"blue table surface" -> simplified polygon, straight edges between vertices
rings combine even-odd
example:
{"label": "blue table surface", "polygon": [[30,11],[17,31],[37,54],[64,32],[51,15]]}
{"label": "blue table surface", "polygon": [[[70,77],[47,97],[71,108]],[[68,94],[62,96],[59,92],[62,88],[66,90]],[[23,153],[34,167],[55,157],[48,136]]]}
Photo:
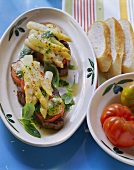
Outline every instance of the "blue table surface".
{"label": "blue table surface", "polygon": [[[123,163],[115,159],[102,150],[97,144],[89,133],[84,130],[87,129],[87,125],[86,118],[79,128],[73,135],[73,136],[63,143],[57,146],[42,148],[31,146],[24,143],[15,138],[8,130],[0,118],[0,170],[36,170],[53,169],[76,170],[74,169],[81,170],[86,170],[84,169],[93,170],[115,170],[119,169],[124,170],[130,170],[134,169],[134,167]],[[40,7],[52,7],[62,9],[62,0],[0,0],[0,38],[2,35],[15,18],[24,12],[33,8]]]}

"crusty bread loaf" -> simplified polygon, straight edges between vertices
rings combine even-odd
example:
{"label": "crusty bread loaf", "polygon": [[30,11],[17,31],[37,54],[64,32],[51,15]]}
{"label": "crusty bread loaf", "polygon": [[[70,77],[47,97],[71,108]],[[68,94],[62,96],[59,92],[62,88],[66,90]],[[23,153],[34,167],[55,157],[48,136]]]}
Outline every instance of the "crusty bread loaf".
{"label": "crusty bread loaf", "polygon": [[110,51],[110,32],[109,28],[105,22],[101,21],[97,21],[93,23],[89,28],[87,34],[88,37],[94,50],[96,56],[97,62],[99,69],[103,72],[107,72],[109,69],[111,65],[112,61],[112,59]]}
{"label": "crusty bread loaf", "polygon": [[124,57],[123,58],[122,71],[123,73],[134,72],[134,35],[132,27],[128,20],[122,19],[120,20],[119,21],[119,22],[121,25],[124,32],[125,49]]}
{"label": "crusty bread loaf", "polygon": [[119,75],[122,73],[122,63],[124,52],[124,34],[121,26],[119,22],[114,18],[110,18],[105,21],[108,26],[109,26],[110,30],[110,44],[112,59],[112,63],[110,68],[108,72],[108,78]]}

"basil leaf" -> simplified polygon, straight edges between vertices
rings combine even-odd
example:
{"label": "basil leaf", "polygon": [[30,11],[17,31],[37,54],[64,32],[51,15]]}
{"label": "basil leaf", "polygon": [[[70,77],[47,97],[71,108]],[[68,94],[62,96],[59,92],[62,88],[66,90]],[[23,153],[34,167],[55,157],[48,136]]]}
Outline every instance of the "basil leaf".
{"label": "basil leaf", "polygon": [[67,104],[65,104],[65,111],[68,112],[71,108],[74,104],[75,105],[74,99],[73,101],[72,99],[71,103]]}
{"label": "basil leaf", "polygon": [[67,86],[66,88],[68,92],[63,94],[64,95],[61,95],[62,100],[64,101],[65,107],[65,111],[69,111],[72,105],[76,104],[75,103],[73,99],[73,95],[72,95],[74,84],[75,86],[75,78],[74,76],[74,80],[72,84]]}
{"label": "basil leaf", "polygon": [[72,84],[68,86],[67,87],[66,89],[70,92],[74,91],[73,90],[73,88],[75,84],[75,78],[74,76],[74,80]]}
{"label": "basil leaf", "polygon": [[69,68],[71,70],[76,70],[77,69],[75,65],[71,65],[70,63]]}
{"label": "basil leaf", "polygon": [[29,103],[25,105],[22,109],[22,118],[29,119],[32,117],[35,110],[35,107],[33,103]]}
{"label": "basil leaf", "polygon": [[59,87],[67,87],[69,84],[70,83],[64,80],[60,79],[59,82]]}
{"label": "basil leaf", "polygon": [[19,54],[19,55],[21,58],[25,56],[26,55],[34,54],[33,53],[33,51],[28,47],[24,45],[22,49]]}
{"label": "basil leaf", "polygon": [[62,95],[61,96],[62,100],[64,101],[65,105],[71,103],[71,102],[73,99],[72,93],[68,92],[66,93],[65,93]]}
{"label": "basil leaf", "polygon": [[59,74],[58,70],[54,65],[47,61],[44,61],[44,72],[49,71],[50,71],[54,74],[53,75],[52,83],[55,88],[58,88],[59,86]]}
{"label": "basil leaf", "polygon": [[39,132],[35,127],[29,120],[23,119],[19,119],[19,121],[23,124],[24,128],[26,131],[27,132],[31,135],[35,137],[41,138],[41,136]]}

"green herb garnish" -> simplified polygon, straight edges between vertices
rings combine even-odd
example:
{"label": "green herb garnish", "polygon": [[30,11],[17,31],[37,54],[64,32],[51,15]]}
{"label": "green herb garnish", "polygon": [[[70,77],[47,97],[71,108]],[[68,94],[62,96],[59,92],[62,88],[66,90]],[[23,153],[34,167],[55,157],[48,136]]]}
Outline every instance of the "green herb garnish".
{"label": "green herb garnish", "polygon": [[24,45],[22,49],[19,54],[20,58],[22,58],[26,55],[30,55],[33,54],[33,51],[28,47]]}
{"label": "green herb garnish", "polygon": [[26,104],[22,109],[22,118],[29,120],[33,115],[33,114],[35,110],[35,108],[34,104],[30,103]]}
{"label": "green herb garnish", "polygon": [[55,115],[57,113],[58,109],[58,107],[57,106],[61,104],[58,102],[54,102],[48,107],[47,112],[49,115]]}
{"label": "green herb garnish", "polygon": [[15,72],[19,78],[22,78],[24,75],[23,71],[17,71]]}
{"label": "green herb garnish", "polygon": [[44,72],[49,71],[50,71],[54,74],[53,75],[52,83],[55,88],[58,88],[59,86],[59,73],[57,69],[54,65],[47,61],[44,61]]}
{"label": "green herb garnish", "polygon": [[34,124],[31,123],[31,121],[25,119],[21,119],[19,120],[23,125],[25,130],[31,135],[35,137],[41,138],[41,136],[39,132],[35,127]]}
{"label": "green herb garnish", "polygon": [[64,80],[60,79],[59,82],[59,87],[65,87],[69,86],[69,82],[68,82]]}
{"label": "green herb garnish", "polygon": [[71,108],[74,104],[75,106],[75,103],[73,99],[70,103],[65,105],[65,111],[68,112]]}
{"label": "green herb garnish", "polygon": [[73,92],[73,88],[75,84],[75,78],[74,76],[74,80],[72,84],[66,87],[67,91],[69,92]]}
{"label": "green herb garnish", "polygon": [[70,63],[69,68],[71,70],[76,70],[77,69],[75,65],[71,65]]}
{"label": "green herb garnish", "polygon": [[66,86],[67,92],[62,95],[61,96],[61,97],[64,102],[65,106],[65,110],[68,111],[70,110],[71,106],[75,104],[75,103],[73,99],[73,93],[72,95],[73,91],[73,88],[75,84],[75,77],[74,80],[72,84],[67,86],[67,88]]}
{"label": "green herb garnish", "polygon": [[71,102],[73,99],[72,93],[70,92],[66,92],[68,93],[64,93],[61,97],[65,104],[65,105],[71,103]]}
{"label": "green herb garnish", "polygon": [[55,37],[55,36],[51,31],[47,31],[42,34],[42,39],[43,37],[48,38]]}
{"label": "green herb garnish", "polygon": [[19,120],[22,124],[25,130],[31,135],[35,137],[41,138],[41,136],[39,132],[36,128],[33,122],[33,118],[35,109],[35,107],[33,103],[29,103],[25,105],[22,110],[22,119],[19,119]]}
{"label": "green herb garnish", "polygon": [[51,49],[46,49],[45,52],[47,54],[49,54],[51,51]]}

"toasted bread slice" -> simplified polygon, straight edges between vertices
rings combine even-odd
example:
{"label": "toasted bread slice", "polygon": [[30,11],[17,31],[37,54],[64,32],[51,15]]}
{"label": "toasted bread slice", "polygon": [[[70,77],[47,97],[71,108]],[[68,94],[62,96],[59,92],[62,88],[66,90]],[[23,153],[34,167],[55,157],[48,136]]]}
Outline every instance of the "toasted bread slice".
{"label": "toasted bread slice", "polygon": [[107,72],[109,69],[111,65],[112,61],[112,59],[110,51],[110,30],[106,23],[102,21],[97,21],[93,23],[89,28],[87,34],[88,37],[94,50],[96,56],[97,62],[99,69],[103,72]]}
{"label": "toasted bread slice", "polygon": [[119,20],[119,22],[121,25],[124,32],[125,49],[124,58],[123,56],[122,71],[123,73],[134,72],[134,35],[132,27],[129,21],[124,19],[120,19],[122,20]]}
{"label": "toasted bread slice", "polygon": [[109,78],[112,77],[119,75],[122,73],[122,63],[124,52],[124,34],[121,26],[119,22],[114,18],[110,18],[106,20],[105,23],[109,26],[110,30],[110,44],[112,59],[112,63],[110,68],[108,72],[108,76]]}

